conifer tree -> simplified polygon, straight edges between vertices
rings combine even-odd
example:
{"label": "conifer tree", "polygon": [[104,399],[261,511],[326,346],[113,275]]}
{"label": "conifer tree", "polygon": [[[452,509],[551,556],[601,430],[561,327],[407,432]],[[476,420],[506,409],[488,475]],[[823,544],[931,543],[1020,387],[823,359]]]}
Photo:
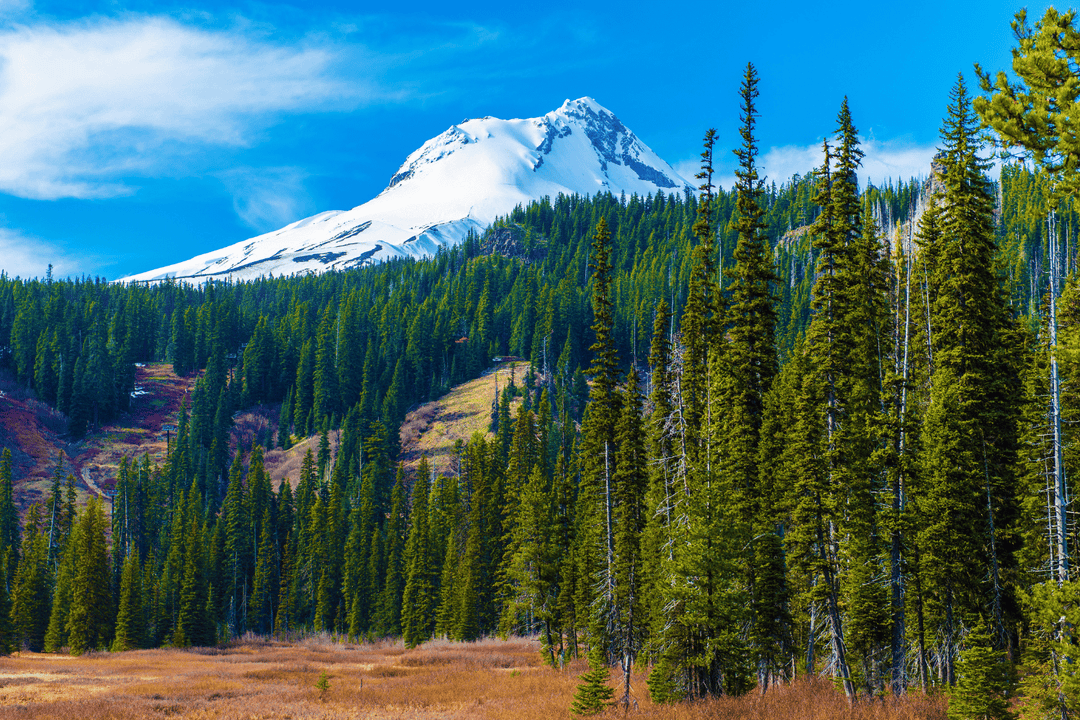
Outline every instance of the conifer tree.
{"label": "conifer tree", "polygon": [[328,305],[324,311],[317,330],[315,364],[313,375],[313,395],[312,395],[314,422],[319,427],[329,422],[331,416],[339,411],[338,403],[339,399],[336,363],[336,337],[331,309]]}
{"label": "conifer tree", "polygon": [[593,272],[593,332],[596,338],[591,348],[594,357],[589,371],[593,378],[581,433],[582,476],[578,493],[575,538],[578,582],[576,604],[590,611],[588,630],[596,643],[606,643],[614,626],[614,507],[613,480],[616,469],[615,427],[620,411],[620,399],[616,391],[618,358],[613,333],[614,327],[612,291],[611,236],[605,219],[601,216],[593,239],[590,268]]}
{"label": "conifer tree", "polygon": [[249,627],[257,633],[268,633],[272,628],[274,616],[274,591],[280,585],[275,572],[277,564],[277,553],[272,537],[272,524],[269,504],[263,512],[255,572],[252,588],[251,603],[251,611],[249,617]]}
{"label": "conifer tree", "polygon": [[1052,479],[1054,510],[1051,528],[1056,579],[1059,585],[1069,580],[1070,550],[1066,537],[1068,496],[1062,430],[1062,391],[1058,363],[1058,279],[1061,275],[1056,220],[1063,198],[1080,196],[1080,144],[1076,139],[1075,114],[1080,102],[1080,91],[1075,84],[1077,45],[1080,35],[1075,26],[1075,10],[1060,13],[1051,6],[1033,28],[1028,25],[1025,8],[1017,13],[1012,25],[1018,45],[1012,52],[1012,67],[1020,82],[1012,82],[1004,72],[999,72],[994,80],[976,64],[975,68],[983,91],[992,95],[974,98],[972,104],[983,124],[992,128],[998,137],[1003,156],[1018,156],[1025,161],[1030,159],[1049,186],[1045,199],[1048,236],[1046,244],[1049,258],[1048,329],[1049,420],[1052,439],[1050,472]]}
{"label": "conifer tree", "polygon": [[279,634],[287,634],[296,627],[296,606],[295,589],[297,585],[295,559],[296,555],[295,536],[290,530],[283,544],[280,574],[280,583],[278,591],[278,603],[274,626],[275,632]]}
{"label": "conifer tree", "polygon": [[[804,468],[798,474],[802,487],[796,487],[798,499],[792,543],[796,548],[795,560],[809,577],[819,576],[830,634],[834,673],[838,675],[849,698],[854,696],[847,658],[840,604],[840,568],[839,531],[833,478],[844,471],[844,444],[840,435],[844,406],[843,387],[846,362],[849,356],[850,336],[843,332],[843,319],[847,310],[847,284],[850,279],[849,219],[843,215],[853,193],[849,186],[854,180],[854,167],[838,168],[834,178],[832,161],[843,153],[842,147],[835,155],[827,139],[824,143],[825,162],[819,173],[818,192],[814,200],[822,209],[812,228],[815,246],[820,250],[820,273],[814,288],[814,315],[808,334],[812,376],[806,378],[801,396],[799,451]],[[853,153],[847,152],[849,166],[854,160]],[[823,420],[824,428],[813,426]]]}
{"label": "conifer tree", "polygon": [[92,498],[80,518],[69,547],[69,552],[74,564],[71,582],[70,607],[67,619],[67,636],[72,654],[78,655],[90,650],[105,646],[112,633],[112,601],[109,578],[108,557],[105,539],[105,522],[102,504],[99,498]]}
{"label": "conifer tree", "polygon": [[[672,349],[669,336],[672,315],[665,299],[661,299],[655,314],[649,362],[652,370],[650,399],[652,408],[647,427],[649,468],[649,484],[646,497],[646,524],[642,538],[643,606],[648,613],[649,633],[651,649],[659,650],[667,623],[665,584],[671,570],[674,547],[674,528],[672,521],[675,500],[676,432],[677,419],[673,400],[675,375],[672,369]],[[656,699],[654,681],[650,678],[650,691]]]}
{"label": "conifer tree", "polygon": [[51,574],[48,561],[48,539],[43,526],[41,505],[36,503],[28,510],[22,543],[21,560],[14,576],[13,605],[11,614],[18,644],[36,652],[43,651],[50,614],[50,582]]}
{"label": "conifer tree", "polygon": [[985,623],[981,621],[968,634],[956,668],[957,675],[955,687],[949,691],[948,720],[1010,720],[1014,717],[1008,708],[1008,700],[1011,683],[1009,669],[1003,652],[994,648],[995,644]]}
{"label": "conifer tree", "polygon": [[75,573],[75,551],[65,552],[58,567],[54,582],[51,604],[46,632],[44,636],[43,648],[47,652],[58,652],[68,644],[68,618],[71,608],[73,577]]}
{"label": "conifer tree", "polygon": [[14,624],[12,620],[12,599],[10,590],[11,586],[9,582],[9,565],[13,565],[13,550],[8,548],[0,560],[0,654],[7,655],[16,649],[16,636]]}
{"label": "conifer tree", "polygon": [[350,636],[357,637],[368,629],[371,615],[373,579],[369,571],[373,547],[371,540],[374,529],[375,497],[375,475],[369,468],[364,472],[359,491],[359,502],[353,509],[345,551],[343,589],[348,610]]}
{"label": "conifer tree", "polygon": [[434,613],[436,599],[435,594],[434,560],[431,555],[431,541],[429,523],[428,503],[431,485],[429,468],[425,456],[419,466],[418,475],[413,484],[409,517],[409,530],[404,552],[405,576],[401,613],[402,636],[407,647],[415,647],[432,636]]}
{"label": "conifer tree", "polygon": [[614,690],[607,684],[609,677],[609,671],[603,654],[599,647],[593,646],[588,655],[589,669],[582,677],[582,681],[577,688],[571,708],[571,712],[576,715],[587,716],[598,714],[609,704],[614,694]]}
{"label": "conifer tree", "polygon": [[[756,436],[760,428],[764,398],[777,371],[778,362],[775,344],[776,315],[773,288],[779,281],[774,270],[764,222],[762,203],[764,180],[759,177],[756,163],[758,152],[757,141],[754,132],[758,115],[756,105],[758,76],[753,64],[748,63],[740,90],[742,125],[740,129],[741,146],[734,151],[739,160],[736,176],[738,241],[735,249],[730,288],[731,299],[727,314],[730,340],[728,355],[738,394],[734,399],[744,410],[749,422],[746,432],[751,452],[756,452]],[[748,475],[755,474],[752,467]]]}
{"label": "conifer tree", "polygon": [[0,459],[0,552],[7,550],[11,551],[9,571],[9,579],[13,579],[17,571],[21,543],[18,512],[14,504],[13,487],[12,456],[10,449],[5,448]]}
{"label": "conifer tree", "polygon": [[286,394],[279,413],[279,420],[277,440],[277,444],[279,448],[286,449],[290,446],[290,430],[292,422],[293,400],[293,388],[291,385]]}
{"label": "conifer tree", "polygon": [[702,181],[693,230],[697,243],[692,252],[692,265],[687,298],[681,322],[685,350],[681,387],[687,450],[695,460],[702,421],[707,405],[707,373],[710,349],[717,330],[719,315],[717,305],[720,289],[717,285],[713,216],[713,153],[716,131],[709,128],[704,139],[704,149],[701,154],[701,168],[696,177]]}
{"label": "conifer tree", "polygon": [[401,618],[402,596],[404,589],[404,552],[406,528],[406,500],[403,471],[399,466],[391,496],[390,513],[385,524],[385,580],[380,591],[376,610],[375,633],[384,636],[395,636],[401,633]]}
{"label": "conifer tree", "polygon": [[556,543],[552,536],[553,508],[549,491],[549,482],[539,466],[535,466],[520,495],[516,520],[513,525],[513,540],[510,546],[511,553],[506,573],[510,589],[500,625],[500,633],[540,631],[541,651],[548,664],[555,665],[556,605],[558,595]]}
{"label": "conifer tree", "polygon": [[616,430],[616,469],[613,481],[614,488],[615,526],[613,549],[614,555],[614,598],[616,623],[613,640],[617,648],[623,671],[623,695],[618,702],[628,707],[630,703],[630,680],[632,668],[639,651],[644,633],[643,570],[641,539],[646,523],[645,497],[647,486],[647,467],[642,400],[635,371],[631,370],[627,377],[622,395],[622,410]]}
{"label": "conifer tree", "polygon": [[[194,480],[187,494],[183,517],[184,537],[176,623],[172,639],[173,645],[180,647],[207,645],[213,642],[213,631],[210,618],[207,612],[206,602],[209,591],[206,575],[203,541],[202,508],[197,486]],[[242,595],[239,610],[242,622],[245,606],[246,595]]]}
{"label": "conifer tree", "polygon": [[142,647],[145,641],[145,622],[143,586],[138,550],[136,549],[124,559],[121,580],[115,633],[111,648],[114,651],[123,651]]}
{"label": "conifer tree", "polygon": [[725,350],[725,363],[714,363],[713,372],[722,374],[718,394],[727,410],[721,425],[722,480],[731,517],[740,527],[739,545],[750,552],[742,560],[747,570],[747,582],[753,605],[753,636],[758,662],[758,681],[764,690],[780,667],[788,633],[783,573],[776,571],[783,566],[781,545],[773,540],[775,510],[767,505],[759,487],[758,452],[765,400],[778,367],[775,339],[776,315],[773,288],[778,284],[765,231],[762,201],[764,180],[759,178],[757,166],[756,109],[758,75],[753,65],[748,63],[740,89],[741,109],[740,147],[734,151],[738,158],[736,224],[738,234],[730,285],[731,299],[727,315],[729,342]]}
{"label": "conifer tree", "polygon": [[241,604],[248,591],[247,578],[251,561],[250,542],[251,532],[250,505],[242,475],[242,459],[239,447],[230,469],[228,490],[222,505],[222,520],[225,524],[224,569],[224,595],[230,632],[240,634],[244,630],[236,623]]}
{"label": "conifer tree", "polygon": [[930,248],[936,263],[932,280],[937,292],[930,310],[934,335],[932,387],[923,429],[925,485],[914,499],[922,518],[917,536],[920,552],[920,572],[939,611],[946,682],[953,685],[956,638],[963,617],[989,607],[997,642],[1004,641],[1008,590],[1001,578],[1014,563],[1005,530],[1015,516],[1016,413],[1018,377],[1009,352],[1013,340],[994,267],[993,196],[978,152],[977,125],[962,77],[949,95],[951,100],[941,135],[945,144],[941,232],[936,247]]}

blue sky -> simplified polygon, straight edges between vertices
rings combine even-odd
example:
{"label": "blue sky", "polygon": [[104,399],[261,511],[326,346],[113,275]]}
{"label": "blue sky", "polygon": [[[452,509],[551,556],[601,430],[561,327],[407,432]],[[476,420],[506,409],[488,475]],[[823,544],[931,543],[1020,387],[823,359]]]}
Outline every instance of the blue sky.
{"label": "blue sky", "polygon": [[[1012,38],[1009,22],[1019,6],[998,2],[815,3],[797,2],[596,3],[424,2],[365,4],[316,0],[307,3],[0,0],[0,269],[22,277],[43,275],[50,261],[59,275],[98,275],[113,278],[166,265],[276,228],[319,211],[351,208],[377,195],[405,157],[427,139],[469,116],[534,117],[555,109],[566,99],[591,95],[684,174],[692,175],[704,130],[718,128],[721,177],[730,178],[738,120],[737,89],[746,61],[754,62],[761,76],[758,137],[767,174],[778,183],[819,163],[819,140],[833,129],[841,99],[847,94],[866,152],[866,176],[875,181],[925,172],[952,84],[961,71],[974,86],[973,62],[992,70],[1007,69]],[[1028,6],[1032,19],[1041,16],[1046,4]]]}

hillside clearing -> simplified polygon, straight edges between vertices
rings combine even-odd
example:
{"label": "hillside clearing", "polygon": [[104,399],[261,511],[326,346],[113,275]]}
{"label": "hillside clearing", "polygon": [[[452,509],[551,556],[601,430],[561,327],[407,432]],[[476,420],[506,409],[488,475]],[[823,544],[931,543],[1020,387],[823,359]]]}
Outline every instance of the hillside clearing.
{"label": "hillside clearing", "polygon": [[[479,378],[454,387],[445,395],[434,401],[426,403],[408,413],[400,429],[401,453],[400,457],[409,475],[413,475],[421,457],[426,455],[435,473],[452,474],[454,466],[453,449],[456,441],[467,442],[476,433],[490,437],[492,406],[497,390],[501,391],[512,379],[520,385],[529,367],[529,362],[507,362],[492,367]],[[515,405],[521,402],[520,398],[514,398]]]}

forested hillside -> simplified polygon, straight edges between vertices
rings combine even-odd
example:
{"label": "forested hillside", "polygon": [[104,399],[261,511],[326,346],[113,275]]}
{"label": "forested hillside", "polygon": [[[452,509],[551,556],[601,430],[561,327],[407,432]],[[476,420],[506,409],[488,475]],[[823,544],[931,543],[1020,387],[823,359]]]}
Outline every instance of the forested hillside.
{"label": "forested hillside", "polygon": [[[962,79],[951,94],[932,177],[865,189],[857,183],[862,151],[846,99],[815,171],[778,185],[759,179],[755,127],[756,72],[749,65],[743,84],[737,187],[714,190],[711,170],[719,138],[706,134],[699,196],[560,197],[517,209],[482,235],[426,261],[400,261],[344,273],[197,286],[0,277],[0,359],[13,381],[63,413],[75,438],[128,411],[136,362],[164,361],[197,381],[164,464],[137,455],[122,463],[108,499],[79,508],[61,457],[47,502],[22,508],[9,454],[0,466],[0,646],[52,651],[209,644],[242,634],[326,631],[345,637],[401,636],[410,647],[433,637],[469,640],[492,634],[539,634],[549,663],[589,652],[591,663],[619,666],[628,703],[630,667],[644,662],[657,702],[741,692],[826,670],[849,697],[945,685],[962,698],[976,676],[990,679],[972,697],[1004,698],[1010,664],[1024,664],[1030,706],[1074,701],[1071,672],[1062,669],[1075,639],[1074,527],[1065,509],[1078,459],[1075,430],[1080,301],[1075,275],[1077,214],[1064,198],[1049,217],[1047,176],[1010,164],[992,184],[978,153],[978,122]],[[432,473],[424,460],[412,478],[398,464],[399,427],[407,410],[477,376],[501,354],[528,358],[534,369],[492,400],[491,435],[457,445],[451,471]],[[321,434],[320,452],[308,454],[297,487],[267,475],[263,454]],[[280,407],[277,427],[248,448],[229,442],[234,414],[258,404]],[[336,455],[326,436],[341,430]]]}

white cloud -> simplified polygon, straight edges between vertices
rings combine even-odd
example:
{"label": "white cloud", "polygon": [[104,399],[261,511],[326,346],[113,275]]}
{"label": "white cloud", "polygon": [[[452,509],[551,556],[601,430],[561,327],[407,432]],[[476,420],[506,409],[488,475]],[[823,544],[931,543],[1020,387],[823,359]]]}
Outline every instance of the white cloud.
{"label": "white cloud", "polygon": [[[860,139],[864,156],[859,176],[861,185],[865,188],[868,182],[881,186],[891,178],[894,182],[929,175],[931,159],[937,151],[934,146],[922,146],[899,140],[880,141],[872,139]],[[760,156],[759,171],[770,183],[775,182],[779,185],[789,181],[795,174],[804,175],[823,164],[823,146],[818,143],[810,146],[798,146],[794,145],[773,147]],[[735,176],[732,167],[717,168],[713,182],[729,190],[734,187]],[[693,159],[676,163],[674,167],[684,177],[690,179],[698,172],[699,160]]]}
{"label": "white cloud", "polygon": [[342,109],[394,96],[370,81],[344,78],[343,57],[331,45],[275,44],[241,30],[206,30],[167,18],[142,16],[119,19],[91,19],[59,26],[17,26],[0,32],[0,191],[24,197],[42,199],[107,197],[131,192],[129,177],[178,172],[177,161],[198,146],[248,147],[283,112]]}
{"label": "white cloud", "polygon": [[281,167],[277,168],[235,168],[221,174],[220,178],[233,197],[234,210],[244,223],[259,232],[266,232],[277,229],[315,212],[313,203],[303,184],[308,174],[299,168]]}
{"label": "white cloud", "polygon": [[44,278],[51,263],[54,277],[62,277],[78,272],[80,267],[85,265],[61,250],[46,242],[29,237],[10,229],[0,228],[0,269],[10,277],[21,277],[25,279],[36,277]]}
{"label": "white cloud", "polygon": [[914,177],[929,177],[932,159],[938,151],[934,145],[924,146],[898,141],[883,141],[870,140],[863,143],[862,148],[865,154],[859,178],[864,186],[869,181],[876,185],[883,185],[891,178],[894,183],[900,180],[906,181]]}
{"label": "white cloud", "polygon": [[[937,151],[934,146],[921,146],[898,140],[879,141],[875,139],[861,139],[860,147],[864,153],[862,164],[859,174],[860,184],[864,187],[870,182],[876,185],[884,184],[890,178],[895,182],[929,174],[931,160]],[[779,184],[787,181],[795,174],[804,175],[822,164],[824,156],[822,144],[808,146],[788,146],[771,148],[762,158],[762,166],[769,179]]]}

